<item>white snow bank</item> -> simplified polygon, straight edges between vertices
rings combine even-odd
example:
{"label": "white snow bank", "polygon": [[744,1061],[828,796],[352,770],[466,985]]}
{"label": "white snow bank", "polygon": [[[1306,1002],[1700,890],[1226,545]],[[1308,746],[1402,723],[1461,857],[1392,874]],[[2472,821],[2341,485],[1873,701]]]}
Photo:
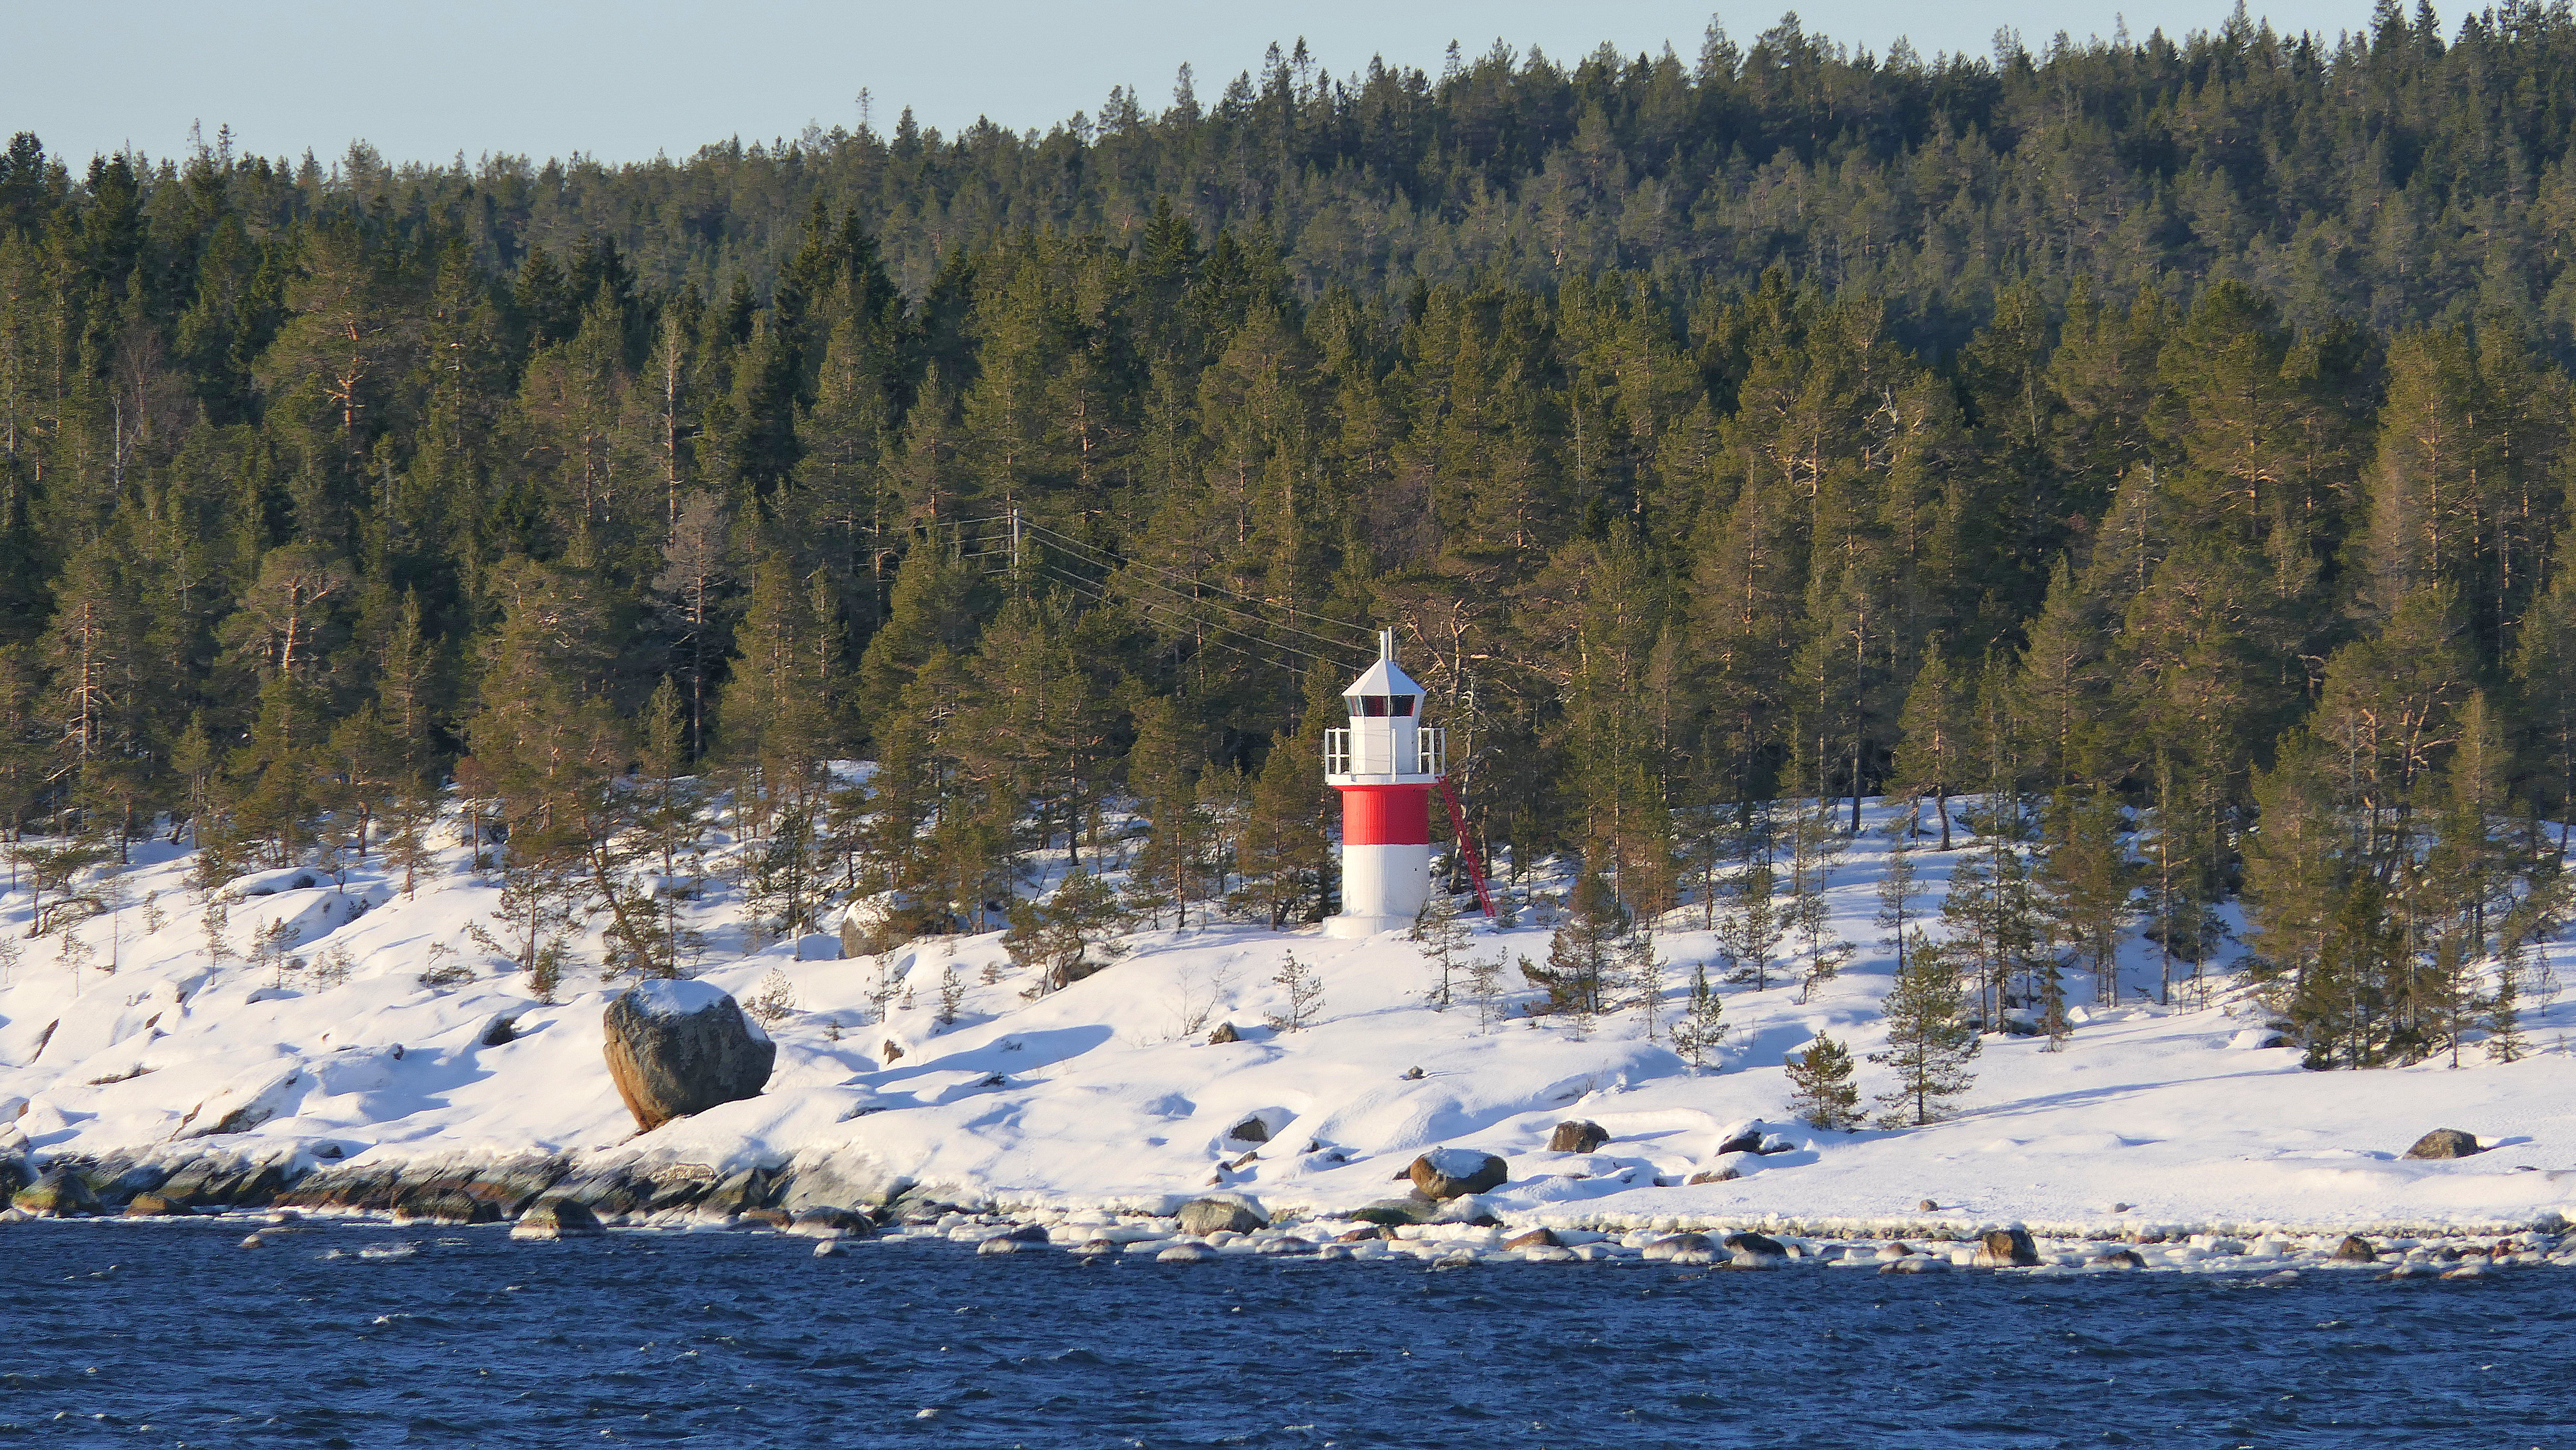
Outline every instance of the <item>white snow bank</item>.
{"label": "white snow bank", "polygon": [[[1924,1130],[1831,1133],[1795,1125],[1780,1061],[1826,1030],[1854,1050],[1864,1093],[1884,1088],[1879,1004],[1893,967],[1873,921],[1887,846],[1878,813],[1831,878],[1832,932],[1864,949],[1805,1001],[1794,984],[1720,986],[1728,1032],[1709,1072],[1695,1072],[1665,1044],[1694,967],[1716,956],[1695,912],[1677,913],[1657,942],[1672,985],[1657,1016],[1629,1010],[1588,1025],[1428,1006],[1435,975],[1400,934],[1358,942],[1232,926],[1142,932],[1109,970],[1051,994],[1009,963],[996,934],[919,941],[878,958],[832,959],[829,938],[756,939],[728,862],[711,858],[673,906],[706,943],[693,980],[630,983],[576,968],[548,1003],[504,959],[498,892],[461,849],[444,850],[408,896],[383,873],[262,872],[227,886],[228,921],[188,887],[189,855],[155,847],[121,875],[123,909],[24,945],[23,959],[0,987],[0,1153],[206,1152],[429,1164],[572,1152],[600,1165],[793,1169],[790,1206],[874,1199],[911,1180],[956,1198],[1032,1209],[1166,1212],[1194,1195],[1237,1191],[1288,1213],[1345,1209],[1405,1192],[1404,1170],[1422,1152],[1502,1156],[1511,1179],[1479,1202],[1509,1220],[1575,1228],[1798,1222],[1966,1229],[2016,1219],[2073,1232],[2118,1232],[2144,1225],[2485,1226],[2576,1212],[2576,1007],[2540,991],[2524,1001],[2529,1057],[2360,1073],[2307,1073],[2241,992],[2142,1004],[2157,975],[2145,943],[2131,942],[2120,1002],[2084,1005],[2064,1052],[2033,1038],[1988,1037],[1960,1117]],[[724,995],[782,1006],[768,1091],[637,1136],[605,1072],[600,1015],[628,989],[657,1014],[703,1011]],[[1262,1024],[1288,1005],[1274,977],[1292,950],[1323,986],[1315,1024],[1292,1032]],[[2476,1133],[2489,1151],[2447,1163],[2402,1160],[2404,1147],[2434,1126]],[[1546,929],[1477,935],[1474,955],[1543,958]],[[1557,1122],[1594,1120],[1612,1137],[1589,1155],[1547,1151]],[[29,901],[0,894],[0,932],[24,933]],[[1936,901],[1952,857],[1925,851],[1916,861]],[[293,951],[251,960],[255,940],[291,926]],[[2545,985],[2564,938],[2539,945],[2529,980]],[[1718,1151],[1748,1130],[1767,1137],[1760,1155]],[[1209,1044],[1216,1024],[1233,1023],[1240,1041]],[[1511,971],[1509,1009],[1531,997]]]}

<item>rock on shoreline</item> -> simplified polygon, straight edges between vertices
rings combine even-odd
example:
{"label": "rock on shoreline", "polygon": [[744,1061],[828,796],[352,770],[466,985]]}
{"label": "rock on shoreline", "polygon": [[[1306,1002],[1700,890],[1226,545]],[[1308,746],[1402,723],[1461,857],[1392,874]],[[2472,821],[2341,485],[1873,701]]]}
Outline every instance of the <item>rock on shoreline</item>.
{"label": "rock on shoreline", "polygon": [[1872,1266],[1898,1240],[1921,1249],[1910,1269],[1980,1268],[2047,1273],[2132,1269],[2220,1272],[2374,1268],[2400,1276],[2545,1263],[2576,1268],[2576,1234],[2554,1213],[2520,1226],[2147,1224],[2021,1225],[1958,1219],[1642,1221],[1619,1225],[1562,1215],[1513,1214],[1508,1224],[1472,1197],[1438,1202],[1419,1195],[1372,1208],[1291,1207],[1274,1212],[1239,1194],[1145,1196],[1121,1210],[994,1204],[969,1193],[922,1188],[877,1166],[827,1157],[747,1168],[533,1153],[478,1162],[339,1163],[288,1150],[265,1158],[187,1145],[90,1158],[0,1159],[0,1176],[23,1187],[10,1217],[124,1213],[177,1215],[253,1211],[380,1217],[441,1224],[516,1223],[521,1239],[571,1238],[619,1227],[724,1225],[776,1229],[828,1223],[844,1238],[985,1240],[1019,1230],[1018,1244],[1095,1253],[1188,1240],[1229,1252],[1484,1262],[1566,1263],[1602,1259],[1759,1267]]}

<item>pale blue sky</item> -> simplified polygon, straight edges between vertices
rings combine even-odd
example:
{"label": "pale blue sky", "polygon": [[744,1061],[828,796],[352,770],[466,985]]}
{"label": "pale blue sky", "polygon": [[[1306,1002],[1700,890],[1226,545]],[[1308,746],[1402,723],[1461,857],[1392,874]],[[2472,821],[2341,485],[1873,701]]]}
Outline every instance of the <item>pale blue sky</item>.
{"label": "pale blue sky", "polygon": [[[1693,59],[1711,10],[1706,0],[1580,5],[1555,0],[1251,5],[1167,1],[1091,6],[964,0],[896,5],[863,0],[638,0],[628,4],[426,0],[406,4],[140,0],[112,7],[14,0],[0,48],[0,133],[34,129],[57,155],[79,158],[128,143],[156,156],[181,150],[191,122],[231,126],[247,150],[335,157],[360,137],[397,162],[507,151],[543,157],[581,151],[611,160],[685,154],[709,140],[793,135],[809,123],[855,125],[861,88],[871,91],[880,131],[908,104],[925,124],[951,131],[983,114],[1014,127],[1044,127],[1079,110],[1095,113],[1112,85],[1132,85],[1152,109],[1167,104],[1178,64],[1191,61],[1204,99],[1259,62],[1267,42],[1302,37],[1337,76],[1362,68],[1371,54],[1436,71],[1452,38],[1473,54],[1501,39],[1570,59],[1608,39],[1628,53],[1671,45]],[[2136,34],[2215,27],[2232,0],[2064,0],[1965,0],[1931,7],[1888,0],[1813,0],[1799,8],[1807,29],[1880,51],[1902,34],[1920,50],[1988,53],[1997,26],[2016,26],[2035,50],[2056,30],[2109,36],[2121,11]],[[2284,30],[2360,28],[2367,1],[2287,0],[2252,7]],[[1777,21],[1778,8],[1724,10],[1728,30],[1745,40]]]}

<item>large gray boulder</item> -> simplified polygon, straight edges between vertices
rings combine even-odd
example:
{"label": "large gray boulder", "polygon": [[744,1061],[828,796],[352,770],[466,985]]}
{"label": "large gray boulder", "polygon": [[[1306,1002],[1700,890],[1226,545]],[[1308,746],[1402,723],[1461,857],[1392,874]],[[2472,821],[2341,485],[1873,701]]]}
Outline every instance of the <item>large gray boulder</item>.
{"label": "large gray boulder", "polygon": [[1268,1219],[1244,1200],[1237,1198],[1205,1197],[1184,1204],[1178,1215],[1178,1227],[1183,1234],[1206,1235],[1222,1232],[1248,1233],[1266,1226]]}
{"label": "large gray boulder", "polygon": [[876,1224],[868,1215],[850,1209],[834,1207],[813,1207],[796,1212],[784,1232],[796,1236],[823,1239],[873,1236]]}
{"label": "large gray boulder", "polygon": [[1432,1200],[1444,1200],[1486,1192],[1507,1181],[1509,1167],[1501,1157],[1472,1150],[1440,1147],[1416,1158],[1407,1172],[1417,1192]]}
{"label": "large gray boulder", "polygon": [[1710,1265],[1716,1261],[1716,1244],[1705,1235],[1694,1232],[1682,1232],[1649,1243],[1641,1250],[1641,1257],[1648,1260],[1668,1261],[1681,1265]]}
{"label": "large gray boulder", "polygon": [[2035,1267],[2041,1262],[2033,1238],[2025,1227],[2016,1226],[1988,1231],[1983,1237],[1974,1261],[1976,1267],[2000,1268],[2005,1267]]}
{"label": "large gray boulder", "polygon": [[1719,1242],[1730,1254],[1729,1266],[1736,1268],[1765,1268],[1778,1266],[1787,1263],[1787,1248],[1780,1241],[1756,1232],[1740,1231],[1726,1234]]}
{"label": "large gray boulder", "polygon": [[2483,1150],[2474,1135],[2455,1129],[2442,1128],[2426,1133],[2409,1148],[2404,1156],[2410,1159],[2454,1159],[2473,1155]]}
{"label": "large gray boulder", "polygon": [[1403,1198],[1382,1200],[1350,1211],[1347,1217],[1364,1224],[1390,1228],[1428,1222],[1436,1211],[1436,1204],[1416,1193]]}
{"label": "large gray boulder", "polygon": [[547,1241],[604,1235],[605,1228],[593,1212],[578,1201],[558,1196],[542,1198],[528,1208],[511,1229],[511,1237],[520,1240]]}
{"label": "large gray boulder", "polygon": [[77,1173],[63,1168],[45,1175],[33,1184],[18,1190],[12,1197],[12,1206],[23,1212],[42,1217],[67,1217],[100,1213],[101,1204],[90,1184]]}
{"label": "large gray boulder", "polygon": [[613,1081],[639,1128],[648,1131],[679,1117],[759,1094],[770,1076],[777,1048],[729,994],[707,983],[682,979],[649,981],[628,990],[613,1001],[604,1016],[604,1052]]}

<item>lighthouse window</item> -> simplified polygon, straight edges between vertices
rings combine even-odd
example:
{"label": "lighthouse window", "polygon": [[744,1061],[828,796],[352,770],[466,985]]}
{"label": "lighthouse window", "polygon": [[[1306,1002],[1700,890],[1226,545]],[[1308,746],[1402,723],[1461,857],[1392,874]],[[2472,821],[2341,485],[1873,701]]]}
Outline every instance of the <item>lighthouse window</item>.
{"label": "lighthouse window", "polygon": [[1414,712],[1416,697],[1408,695],[1391,697],[1391,715],[1398,717],[1410,717]]}
{"label": "lighthouse window", "polygon": [[1385,717],[1388,713],[1388,697],[1378,696],[1363,696],[1361,700],[1361,714],[1367,717]]}

